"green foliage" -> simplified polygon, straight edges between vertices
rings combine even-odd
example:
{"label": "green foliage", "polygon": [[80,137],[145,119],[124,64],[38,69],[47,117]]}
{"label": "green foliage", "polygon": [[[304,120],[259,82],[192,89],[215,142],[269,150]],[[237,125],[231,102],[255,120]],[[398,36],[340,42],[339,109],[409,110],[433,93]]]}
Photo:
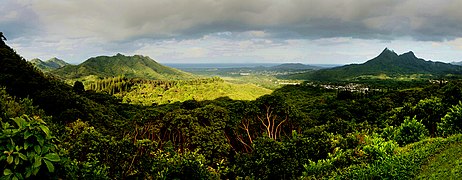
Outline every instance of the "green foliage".
{"label": "green foliage", "polygon": [[240,177],[255,177],[263,179],[292,179],[302,174],[303,164],[311,160],[317,160],[326,157],[327,153],[330,150],[332,143],[330,134],[324,133],[318,134],[317,137],[299,134],[293,131],[291,136],[287,141],[279,142],[267,137],[256,139],[253,144],[253,151],[248,154],[238,154],[236,165],[234,170]]}
{"label": "green foliage", "polygon": [[0,166],[3,170],[2,178],[11,179],[22,179],[37,176],[50,177],[55,170],[55,164],[61,160],[56,146],[56,139],[49,130],[45,122],[38,117],[30,117],[24,114],[23,116],[1,121],[0,144],[0,152],[4,152],[0,156]]}
{"label": "green foliage", "polygon": [[77,93],[81,93],[85,91],[85,89],[83,83],[79,81],[75,81],[74,85],[73,86],[73,91]]}
{"label": "green foliage", "polygon": [[417,118],[422,120],[422,122],[430,132],[430,135],[434,136],[436,133],[437,129],[437,125],[441,120],[442,116],[445,112],[441,98],[433,97],[431,98],[427,98],[419,101],[414,108],[414,114],[415,112]]}
{"label": "green foliage", "polygon": [[164,126],[160,128],[159,134],[164,135],[160,137],[162,142],[171,142],[175,148],[184,149],[195,149],[206,157],[210,164],[214,164],[222,160],[221,156],[225,158],[231,148],[225,136],[225,130],[226,124],[229,118],[228,113],[224,108],[208,105],[207,106],[190,110],[177,110],[166,114],[163,118],[163,122]]}
{"label": "green foliage", "polygon": [[205,164],[206,160],[204,156],[196,152],[187,151],[181,152],[169,151],[171,152],[158,151],[153,154],[153,163],[151,171],[153,172],[152,178],[157,179],[218,179],[217,174],[213,173],[208,168]]}
{"label": "green foliage", "polygon": [[[116,94],[116,96],[121,98],[126,103],[146,105],[171,103],[180,101],[181,102],[189,100],[195,100],[200,101],[217,99],[221,97],[229,97],[236,100],[253,100],[263,95],[271,93],[271,90],[249,84],[237,84],[226,82],[219,78],[211,78],[207,79],[202,79],[187,81],[131,81],[130,90]],[[111,88],[108,92],[118,92],[119,87],[114,90]]]}
{"label": "green foliage", "polygon": [[408,145],[400,149],[396,155],[390,157],[365,166],[358,166],[350,168],[350,170],[341,174],[338,178],[343,179],[411,179],[419,174],[422,165],[428,161],[431,156],[438,153],[455,143],[459,144],[462,140],[462,136],[458,135],[446,139],[440,138],[428,139]]}
{"label": "green foliage", "polygon": [[348,172],[349,169],[363,164],[387,159],[395,154],[395,150],[399,147],[396,142],[384,139],[375,134],[371,136],[358,133],[352,134],[345,138],[340,138],[338,141],[340,142],[333,153],[326,159],[322,159],[317,161],[308,161],[308,163],[304,165],[303,178],[306,179],[319,179],[331,176],[336,176],[343,173]]}
{"label": "green foliage", "polygon": [[461,143],[454,143],[449,145],[443,150],[439,153],[435,154],[433,158],[432,158],[422,166],[420,173],[416,177],[415,179],[462,179],[462,150]]}
{"label": "green foliage", "polygon": [[395,129],[394,136],[394,140],[400,144],[401,146],[422,140],[428,136],[429,132],[421,122],[417,121],[415,117],[411,119],[411,118],[407,117],[401,125]]}
{"label": "green foliage", "polygon": [[462,102],[458,102],[460,103],[451,107],[449,112],[441,119],[441,123],[438,123],[438,133],[443,136],[449,136],[449,135],[462,133]]}

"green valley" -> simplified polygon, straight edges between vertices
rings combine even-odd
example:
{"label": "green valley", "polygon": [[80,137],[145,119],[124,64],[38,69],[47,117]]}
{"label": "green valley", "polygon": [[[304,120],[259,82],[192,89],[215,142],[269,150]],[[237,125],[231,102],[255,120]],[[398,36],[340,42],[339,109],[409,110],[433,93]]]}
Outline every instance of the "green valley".
{"label": "green valley", "polygon": [[273,91],[251,84],[237,84],[226,82],[222,79],[215,77],[214,78],[177,81],[148,80],[138,79],[130,79],[122,77],[116,77],[114,78],[107,78],[88,83],[87,89],[111,94],[121,99],[125,103],[144,105],[165,104],[176,102],[181,102],[189,100],[198,100],[196,101],[212,100],[223,97],[227,97],[236,100],[254,100],[259,97],[270,93]]}
{"label": "green valley", "polygon": [[[387,49],[378,57],[363,64],[321,69],[298,64],[289,64],[273,67],[220,68],[212,72],[198,69],[187,72],[164,66],[145,56],[127,56],[119,54],[111,57],[103,56],[91,58],[79,65],[67,65],[44,73],[35,65],[25,60],[2,41],[0,45],[0,152],[0,165],[3,179],[25,179],[29,178],[48,179],[396,179],[459,178],[460,161],[449,162],[448,159],[461,158],[460,145],[462,141],[462,81],[458,79],[458,67],[446,64],[431,62],[416,58],[412,53],[398,55]],[[306,76],[323,77],[322,80],[304,81],[296,77]]]}

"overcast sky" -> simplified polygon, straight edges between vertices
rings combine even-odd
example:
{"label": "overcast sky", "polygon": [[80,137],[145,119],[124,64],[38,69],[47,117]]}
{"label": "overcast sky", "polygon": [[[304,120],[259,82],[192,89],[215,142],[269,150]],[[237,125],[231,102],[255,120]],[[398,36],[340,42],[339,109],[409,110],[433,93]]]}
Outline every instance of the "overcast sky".
{"label": "overcast sky", "polygon": [[78,63],[95,56],[121,54],[132,55],[137,54],[146,55],[162,63],[241,63],[245,62],[266,63],[299,62],[309,64],[334,64],[361,63],[376,56],[386,47],[393,50],[399,54],[412,51],[419,57],[429,60],[436,60],[445,62],[462,61],[462,25],[461,0],[228,0],[66,0],[1,0],[0,5],[0,29],[8,39],[7,43],[26,59],[39,58],[46,60],[52,57],[57,57],[72,63]]}

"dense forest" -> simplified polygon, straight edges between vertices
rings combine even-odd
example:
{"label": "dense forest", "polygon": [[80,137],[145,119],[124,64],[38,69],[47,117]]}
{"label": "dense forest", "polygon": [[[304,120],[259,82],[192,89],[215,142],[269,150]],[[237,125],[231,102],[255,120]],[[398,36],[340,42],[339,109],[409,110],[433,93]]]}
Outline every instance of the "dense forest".
{"label": "dense forest", "polygon": [[[43,73],[24,59],[2,41],[0,45],[0,153],[0,166],[2,179],[223,179],[380,179],[407,179],[424,176],[433,167],[423,168],[435,154],[456,152],[462,141],[462,105],[462,82],[455,80],[445,81],[406,81],[405,85],[392,81],[365,81],[363,86],[372,88],[360,90],[344,88],[326,88],[327,84],[307,82],[296,85],[288,85],[253,100],[235,100],[228,97],[221,97],[211,100],[185,100],[168,103],[152,103],[148,105],[128,102],[122,98],[111,95],[129,91],[140,81],[153,87],[168,89],[179,85],[204,84],[224,81],[218,78],[202,80],[182,81],[144,80],[121,77],[107,78],[86,86],[77,80],[72,87],[53,75]],[[453,178],[460,178],[460,174],[447,172]],[[336,86],[348,87],[348,84],[330,84]],[[455,167],[454,172],[460,172],[460,165]]]}

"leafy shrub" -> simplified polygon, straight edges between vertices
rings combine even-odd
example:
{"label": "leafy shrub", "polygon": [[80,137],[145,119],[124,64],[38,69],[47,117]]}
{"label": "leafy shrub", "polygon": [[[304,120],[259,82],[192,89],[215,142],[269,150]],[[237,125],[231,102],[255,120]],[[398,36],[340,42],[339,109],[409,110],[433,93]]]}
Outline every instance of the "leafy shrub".
{"label": "leafy shrub", "polygon": [[61,144],[61,148],[67,150],[69,157],[65,162],[65,167],[64,172],[66,179],[92,178],[101,179],[109,179],[109,170],[108,166],[104,164],[102,158],[106,154],[102,154],[109,148],[105,145],[110,141],[104,136],[87,123],[79,120],[76,121],[69,124],[66,128],[64,139],[63,137],[64,143]]}
{"label": "leafy shrub", "polygon": [[394,135],[394,140],[399,144],[402,146],[411,143],[419,141],[427,137],[429,133],[428,131],[422,123],[417,121],[414,116],[411,120],[408,116],[400,126],[396,128]]}
{"label": "leafy shrub", "polygon": [[395,133],[396,129],[394,126],[388,126],[382,129],[381,137],[387,140],[394,140]]}
{"label": "leafy shrub", "polygon": [[30,117],[24,114],[23,116],[14,118],[7,120],[1,120],[0,141],[0,152],[4,152],[0,156],[0,165],[3,169],[2,175],[3,175],[2,179],[20,179],[29,178],[33,176],[41,176],[50,178],[55,170],[55,164],[61,160],[57,152],[56,139],[51,133],[43,120],[38,117]]}
{"label": "leafy shrub", "polygon": [[366,145],[363,146],[362,149],[367,157],[371,160],[380,160],[385,159],[393,155],[395,150],[399,147],[397,143],[393,141],[387,141],[377,135],[372,135],[374,136],[366,136]]}
{"label": "leafy shrub", "polygon": [[339,141],[347,141],[346,147],[344,142],[339,145],[347,148],[343,149],[342,147],[337,147],[333,153],[326,159],[318,160],[317,162],[309,160],[307,164],[304,165],[303,178],[308,179],[318,179],[331,176],[336,176],[343,173],[351,167],[355,167],[361,164],[372,163],[372,162],[386,159],[394,155],[395,150],[399,147],[396,142],[389,140],[388,141],[380,137],[376,134],[372,135],[366,135],[358,133],[354,133]]}
{"label": "leafy shrub", "polygon": [[427,139],[404,147],[395,155],[377,162],[361,166],[352,167],[349,171],[342,173],[341,176],[335,178],[342,179],[413,179],[421,169],[421,165],[426,162],[434,154],[449,146],[451,144],[462,142],[462,135],[455,135],[457,136],[450,137],[446,139],[440,138]]}
{"label": "leafy shrub", "polygon": [[455,134],[462,133],[462,102],[458,102],[460,103],[451,107],[449,112],[441,119],[441,123],[438,124],[438,131],[439,135],[446,136],[453,134]]}
{"label": "leafy shrub", "polygon": [[311,136],[298,134],[294,130],[292,133],[292,137],[284,141],[280,142],[270,138],[264,137],[256,139],[253,144],[253,151],[248,154],[238,154],[235,172],[236,172],[238,176],[245,176],[264,179],[292,179],[302,174],[303,168],[303,164],[311,160],[315,161],[319,159],[327,157],[328,152],[331,150],[332,143],[332,134],[326,133],[327,132],[320,133],[315,136]]}
{"label": "leafy shrub", "polygon": [[205,164],[206,160],[204,156],[196,152],[192,152],[187,150],[183,152],[169,151],[171,152],[158,150],[160,151],[153,153],[153,163],[151,171],[155,179],[211,179],[215,176],[208,169]]}

